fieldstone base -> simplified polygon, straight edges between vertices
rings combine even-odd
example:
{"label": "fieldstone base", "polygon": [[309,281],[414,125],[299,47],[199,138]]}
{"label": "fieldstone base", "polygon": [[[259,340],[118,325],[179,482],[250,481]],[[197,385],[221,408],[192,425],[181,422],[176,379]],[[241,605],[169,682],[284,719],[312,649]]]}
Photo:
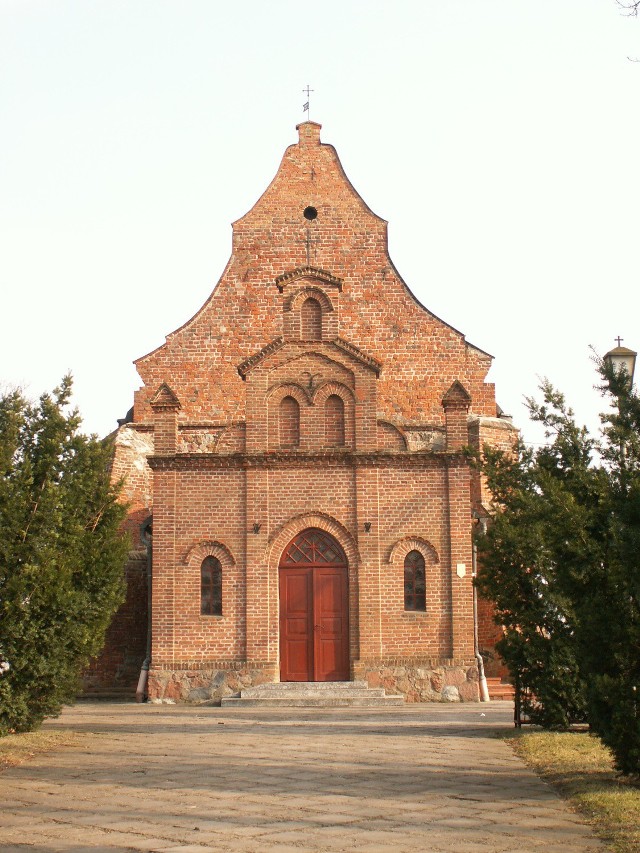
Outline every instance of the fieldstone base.
{"label": "fieldstone base", "polygon": [[475,661],[462,662],[446,661],[425,661],[421,662],[397,660],[391,661],[359,661],[354,664],[354,676],[366,681],[370,687],[383,687],[390,694],[398,693],[404,695],[406,702],[480,702],[478,669]]}
{"label": "fieldstone base", "polygon": [[[393,661],[356,661],[353,667],[353,679],[365,681],[372,688],[383,687],[388,694],[402,694],[406,702],[476,702],[480,701],[477,666],[475,662],[441,661],[410,661],[394,659]],[[277,668],[272,664],[226,663],[208,668],[150,668],[148,683],[148,698],[151,703],[169,703],[220,704],[223,697],[237,696],[242,689],[278,681]]]}
{"label": "fieldstone base", "polygon": [[222,668],[200,669],[170,669],[150,668],[147,688],[149,701],[155,703],[167,703],[220,704],[222,698],[238,694],[244,688],[272,682],[276,680],[275,668],[271,665],[263,666],[238,663],[237,667],[229,666]]}

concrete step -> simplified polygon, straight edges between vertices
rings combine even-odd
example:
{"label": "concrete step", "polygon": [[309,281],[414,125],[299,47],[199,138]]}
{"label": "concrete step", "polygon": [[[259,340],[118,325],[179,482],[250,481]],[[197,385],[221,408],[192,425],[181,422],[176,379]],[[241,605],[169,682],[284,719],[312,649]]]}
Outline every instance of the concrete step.
{"label": "concrete step", "polygon": [[271,682],[244,689],[249,691],[264,690],[272,692],[297,691],[304,689],[324,692],[328,689],[344,690],[350,692],[356,689],[374,689],[368,687],[368,683],[364,680],[355,680],[353,681],[328,681],[316,682],[306,681],[284,682]]}
{"label": "concrete step", "polygon": [[319,694],[315,696],[301,697],[297,696],[287,697],[275,697],[248,699],[242,697],[226,697],[221,700],[221,705],[228,708],[233,707],[270,707],[274,708],[309,707],[393,707],[405,704],[403,696],[365,697],[324,697]]}
{"label": "concrete step", "polygon": [[222,706],[228,707],[386,707],[404,704],[404,697],[400,695],[386,696],[384,688],[369,688],[364,680],[354,682],[294,682],[272,683],[243,689],[239,696],[222,698]]}
{"label": "concrete step", "polygon": [[76,696],[76,701],[99,701],[122,702],[136,702],[136,687],[127,689],[93,688],[85,691]]}
{"label": "concrete step", "polygon": [[365,682],[299,682],[295,683],[271,683],[244,689],[241,697],[250,699],[265,698],[289,698],[293,696],[313,698],[320,696],[326,698],[385,697],[385,690],[381,688],[369,688]]}

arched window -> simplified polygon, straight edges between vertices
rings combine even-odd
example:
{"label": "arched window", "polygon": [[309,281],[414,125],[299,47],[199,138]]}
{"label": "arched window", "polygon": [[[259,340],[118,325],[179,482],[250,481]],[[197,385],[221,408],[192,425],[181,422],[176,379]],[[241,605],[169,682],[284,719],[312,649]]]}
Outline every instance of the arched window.
{"label": "arched window", "polygon": [[425,561],[423,556],[418,550],[412,550],[406,555],[404,563],[404,591],[405,605],[404,609],[410,611],[426,611],[426,588]]}
{"label": "arched window", "polygon": [[300,411],[298,402],[293,396],[285,396],[280,403],[279,418],[279,442],[281,447],[297,447],[300,442]]}
{"label": "arched window", "polygon": [[301,321],[301,336],[302,340],[316,341],[322,339],[322,309],[318,300],[312,297],[308,297],[302,305],[300,313]]}
{"label": "arched window", "polygon": [[203,561],[201,567],[201,615],[222,615],[222,567],[220,562],[216,557],[208,556]]}
{"label": "arched window", "polygon": [[340,396],[333,394],[328,397],[325,403],[325,438],[327,446],[345,446],[345,425],[344,402]]}

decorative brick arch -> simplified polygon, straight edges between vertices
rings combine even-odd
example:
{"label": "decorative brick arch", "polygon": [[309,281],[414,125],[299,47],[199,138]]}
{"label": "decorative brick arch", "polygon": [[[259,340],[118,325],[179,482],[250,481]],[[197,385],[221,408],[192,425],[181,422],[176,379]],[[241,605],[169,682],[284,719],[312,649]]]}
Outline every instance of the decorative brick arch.
{"label": "decorative brick arch", "polygon": [[227,569],[231,569],[235,567],[235,561],[229,549],[224,544],[217,541],[202,541],[190,548],[183,561],[185,565],[199,568],[205,558],[209,556],[217,558],[222,566],[223,572]]}
{"label": "decorative brick arch", "polygon": [[304,406],[312,405],[312,400],[308,391],[299,384],[290,383],[276,384],[270,388],[267,393],[267,399],[270,407],[278,408],[277,407],[285,396],[291,396],[295,398],[301,407]]}
{"label": "decorative brick arch", "polygon": [[320,307],[322,320],[321,339],[325,341],[334,339],[338,334],[338,320],[332,300],[321,287],[310,284],[292,293],[285,301],[283,306],[284,316],[284,335],[286,339],[302,340],[302,329],[301,308],[305,301],[310,298],[316,300]]}
{"label": "decorative brick arch", "polygon": [[333,536],[342,548],[347,558],[350,570],[354,569],[359,565],[360,559],[356,542],[347,529],[336,520],[327,514],[323,513],[306,513],[289,520],[278,529],[269,540],[265,553],[265,562],[276,571],[279,564],[281,554],[285,548],[296,535],[309,528],[318,528]]}
{"label": "decorative brick arch", "polygon": [[311,402],[308,392],[301,386],[295,383],[285,383],[274,386],[267,394],[267,445],[269,450],[274,451],[281,448],[280,435],[280,406],[284,398],[291,397],[297,401],[299,407],[298,440],[296,447],[305,447],[310,433],[309,422],[312,415]]}
{"label": "decorative brick arch", "polygon": [[[387,562],[389,566],[387,573],[388,600],[404,617],[408,615],[412,618],[429,619],[436,618],[442,607],[442,596],[444,592],[444,586],[442,574],[444,567],[439,565],[440,561],[436,549],[425,538],[414,536],[407,536],[396,541],[389,551]],[[424,559],[425,589],[422,607],[407,607],[406,592],[405,560],[412,551],[417,551]]]}
{"label": "decorative brick arch", "polygon": [[334,308],[332,301],[323,289],[315,285],[308,285],[291,294],[284,303],[284,307],[285,311],[299,311],[302,304],[307,298],[313,298],[318,301],[322,309],[323,314],[333,312]]}
{"label": "decorative brick arch", "polygon": [[[355,396],[353,391],[344,384],[333,381],[329,381],[319,387],[313,396],[313,402],[315,409],[315,423],[314,428],[316,436],[325,436],[325,405],[328,398],[333,395],[338,396],[344,403],[344,441],[343,448],[355,448]],[[326,441],[319,442],[324,446]]]}
{"label": "decorative brick arch", "polygon": [[345,405],[345,410],[354,405],[355,399],[354,392],[347,386],[342,383],[333,381],[329,381],[319,387],[312,396],[312,404],[319,406],[323,404],[329,396],[336,395],[342,398]]}
{"label": "decorative brick arch", "polygon": [[395,542],[390,549],[387,561],[390,565],[397,566],[403,566],[405,557],[413,550],[416,550],[422,554],[427,564],[437,564],[440,562],[438,554],[436,550],[430,542],[420,537],[415,537],[407,536]]}

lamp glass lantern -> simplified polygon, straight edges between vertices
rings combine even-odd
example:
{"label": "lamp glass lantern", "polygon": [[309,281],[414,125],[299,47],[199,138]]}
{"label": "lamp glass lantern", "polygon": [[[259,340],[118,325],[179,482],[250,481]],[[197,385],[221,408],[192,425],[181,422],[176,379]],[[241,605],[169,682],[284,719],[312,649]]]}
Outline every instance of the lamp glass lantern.
{"label": "lamp glass lantern", "polygon": [[628,375],[630,384],[632,384],[635,367],[637,353],[629,348],[620,345],[620,338],[618,338],[618,346],[606,353],[603,358],[606,363],[618,374],[624,372]]}

